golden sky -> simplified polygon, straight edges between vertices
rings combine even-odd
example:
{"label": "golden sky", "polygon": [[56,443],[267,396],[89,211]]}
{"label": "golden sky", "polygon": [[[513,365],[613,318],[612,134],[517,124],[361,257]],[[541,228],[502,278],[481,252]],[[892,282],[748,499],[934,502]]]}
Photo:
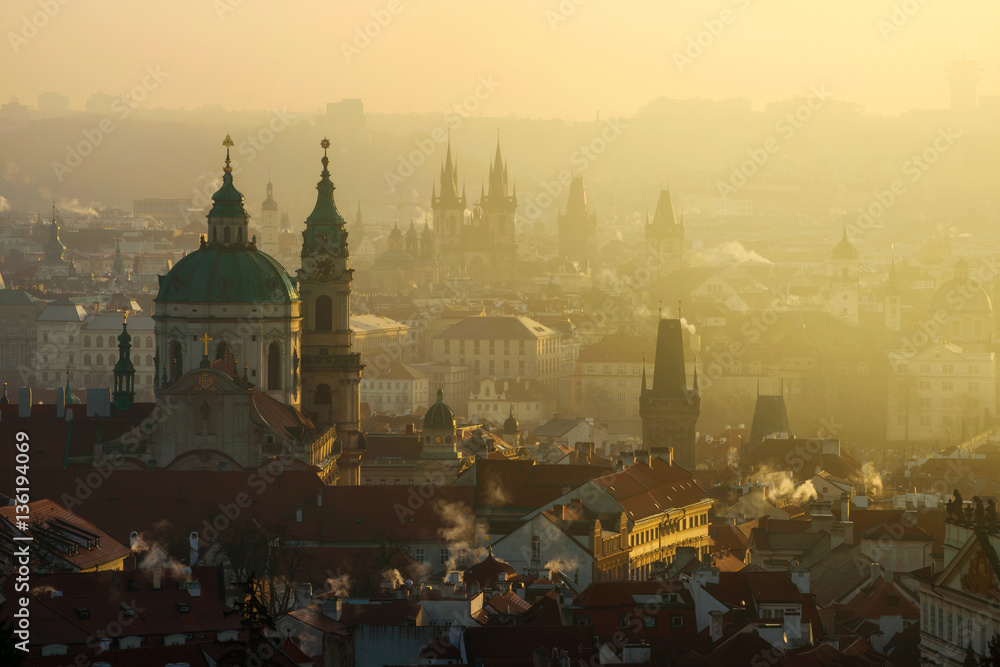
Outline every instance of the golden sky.
{"label": "golden sky", "polygon": [[[872,112],[895,113],[913,108],[942,108],[948,106],[947,62],[965,57],[983,61],[980,94],[1000,94],[996,36],[1000,27],[1000,3],[990,0],[621,0],[29,0],[4,0],[0,5],[4,42],[0,49],[0,101],[14,94],[33,107],[41,91],[66,93],[77,110],[95,90],[117,95],[141,84],[148,67],[159,67],[166,76],[145,102],[149,107],[194,108],[213,103],[233,110],[282,108],[307,112],[343,98],[362,97],[369,112],[441,112],[475,92],[480,77],[491,77],[498,86],[480,105],[483,115],[588,118],[632,113],[657,97],[749,98],[756,104],[807,94],[811,86],[825,84],[837,99],[856,102]],[[677,60],[693,39],[705,45],[691,62]],[[367,25],[374,35],[367,44],[356,33]]]}

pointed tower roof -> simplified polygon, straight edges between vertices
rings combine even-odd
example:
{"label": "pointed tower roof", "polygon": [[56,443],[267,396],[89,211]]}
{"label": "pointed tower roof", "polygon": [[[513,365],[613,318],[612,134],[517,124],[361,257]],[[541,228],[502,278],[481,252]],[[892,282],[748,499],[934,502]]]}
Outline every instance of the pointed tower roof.
{"label": "pointed tower roof", "polygon": [[115,254],[112,269],[112,274],[116,276],[124,275],[126,270],[120,245],[120,237],[116,239]]}
{"label": "pointed tower roof", "polygon": [[660,193],[655,212],[651,224],[647,214],[646,236],[663,236],[675,234],[683,229],[683,225],[677,221],[674,207],[669,189],[663,189]]}
{"label": "pointed tower roof", "polygon": [[663,399],[686,399],[690,397],[687,387],[683,340],[681,320],[676,319],[661,319],[659,323],[655,356],[653,384],[650,394],[650,398]]}
{"label": "pointed tower roof", "polygon": [[273,196],[273,187],[269,172],[269,179],[266,186],[266,198],[262,205],[262,210],[269,211],[278,211],[278,205]]}
{"label": "pointed tower roof", "polygon": [[443,201],[450,202],[458,201],[458,190],[457,161],[453,160],[450,136],[449,132],[447,149],[445,161],[441,169],[440,178],[441,191],[440,196]]}
{"label": "pointed tower roof", "polygon": [[234,143],[228,133],[223,143],[227,150],[223,178],[223,183],[219,190],[212,195],[213,203],[212,208],[207,218],[250,218],[244,207],[244,196],[235,188],[233,180],[233,169],[231,164],[230,150]]}
{"label": "pointed tower roof", "polygon": [[490,168],[488,198],[492,199],[509,196],[507,168],[503,160],[498,129],[497,143],[495,155],[493,163]]}
{"label": "pointed tower roof", "polygon": [[70,373],[67,369],[66,376],[66,382],[64,392],[64,405],[82,405],[82,400],[73,393],[70,387]]}
{"label": "pointed tower roof", "polygon": [[335,203],[334,194],[335,187],[330,177],[328,166],[330,161],[327,152],[330,146],[329,140],[324,138],[320,144],[324,151],[321,161],[322,165],[321,178],[316,187],[318,193],[316,203],[313,210],[306,220],[306,226],[302,250],[302,255],[323,251],[344,256],[348,255],[346,224]]}

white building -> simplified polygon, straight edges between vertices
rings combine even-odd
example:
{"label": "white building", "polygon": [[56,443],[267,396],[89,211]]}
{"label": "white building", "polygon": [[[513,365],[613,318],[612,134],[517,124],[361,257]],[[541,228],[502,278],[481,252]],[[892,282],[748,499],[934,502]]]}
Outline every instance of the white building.
{"label": "white building", "polygon": [[405,415],[421,413],[429,404],[429,375],[402,362],[395,361],[386,370],[379,372],[377,368],[370,372],[371,366],[366,367],[361,384],[361,400],[369,405],[370,410],[386,414]]}
{"label": "white building", "polygon": [[890,353],[889,393],[887,403],[887,440],[892,441],[932,441],[942,445],[955,444],[986,429],[986,414],[994,412],[996,401],[996,385],[994,352],[971,352],[951,343],[931,342],[919,349],[895,351]]}

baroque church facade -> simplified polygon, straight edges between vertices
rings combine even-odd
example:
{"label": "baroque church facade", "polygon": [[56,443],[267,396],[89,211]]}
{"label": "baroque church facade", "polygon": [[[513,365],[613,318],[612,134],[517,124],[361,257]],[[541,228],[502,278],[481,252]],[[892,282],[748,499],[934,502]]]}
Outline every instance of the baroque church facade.
{"label": "baroque church facade", "polygon": [[293,279],[275,258],[261,251],[251,233],[243,195],[235,188],[229,152],[233,142],[226,136],[227,153],[222,186],[214,195],[206,232],[198,250],[187,255],[161,278],[154,317],[157,374],[154,380],[159,418],[150,429],[138,429],[116,442],[97,444],[94,456],[99,459],[112,452],[125,453],[152,467],[217,470],[253,467],[270,458],[289,455],[304,465],[316,466],[327,483],[358,484],[364,440],[359,431],[361,356],[351,351],[350,300],[352,271],[348,266],[347,232],[334,202],[325,139],[317,201],[303,234],[302,267]]}

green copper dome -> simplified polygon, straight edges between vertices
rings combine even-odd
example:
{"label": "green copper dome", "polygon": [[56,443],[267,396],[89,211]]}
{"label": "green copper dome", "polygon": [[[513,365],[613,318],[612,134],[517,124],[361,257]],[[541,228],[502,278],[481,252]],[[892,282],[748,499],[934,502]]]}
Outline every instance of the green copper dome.
{"label": "green copper dome", "polygon": [[438,387],[437,394],[437,402],[431,406],[425,415],[423,425],[423,431],[433,430],[454,431],[455,427],[455,418],[454,413],[449,406],[444,403],[443,398],[443,390]]}
{"label": "green copper dome", "polygon": [[290,303],[300,300],[295,285],[281,264],[269,255],[252,248],[223,249],[205,246],[183,258],[164,276],[159,276],[159,289],[155,302],[200,303]]}
{"label": "green copper dome", "polygon": [[208,216],[209,238],[203,238],[199,250],[183,258],[164,276],[159,276],[159,290],[155,301],[175,303],[277,303],[289,304],[299,299],[293,280],[278,261],[266,254],[257,250],[255,241],[247,236],[247,214],[243,206],[243,196],[234,186],[229,149],[234,144],[228,134],[223,144],[227,149],[223,186],[213,196],[214,204]]}

